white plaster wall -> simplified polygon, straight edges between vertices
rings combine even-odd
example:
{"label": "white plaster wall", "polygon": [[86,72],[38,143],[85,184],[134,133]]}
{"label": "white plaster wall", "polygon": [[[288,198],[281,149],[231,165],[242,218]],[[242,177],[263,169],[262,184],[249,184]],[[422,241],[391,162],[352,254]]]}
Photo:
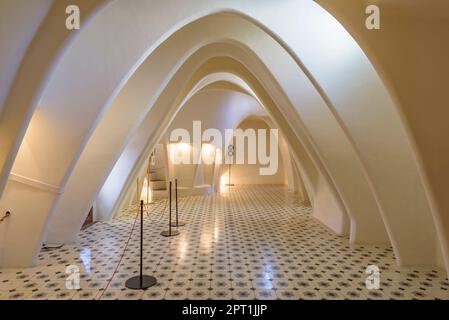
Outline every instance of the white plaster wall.
{"label": "white plaster wall", "polygon": [[449,26],[449,2],[444,0],[424,1],[398,1],[380,0],[375,3],[381,8],[381,28],[373,32],[364,28],[365,10],[366,2],[357,0],[318,0],[316,1],[338,19],[357,41],[371,61],[393,99],[396,107],[403,120],[420,169],[421,178],[426,188],[426,194],[431,205],[437,232],[442,248],[447,271],[449,266],[449,199],[447,195],[449,188],[449,143],[449,132],[447,122],[449,115],[447,106],[447,93],[449,89],[449,42],[447,42]]}
{"label": "white plaster wall", "polygon": [[13,82],[18,69],[27,50],[40,24],[44,20],[53,1],[51,0],[40,0],[36,1],[22,0],[17,0],[13,1],[7,0],[0,0],[0,12],[2,13],[0,21],[0,92],[0,114],[1,114],[6,97]]}
{"label": "white plaster wall", "polygon": [[[238,185],[264,184],[281,185],[287,185],[288,183],[285,172],[283,156],[280,150],[280,146],[278,146],[278,166],[275,174],[271,175],[260,175],[259,168],[267,166],[261,164],[258,158],[255,164],[248,164],[248,150],[249,150],[247,142],[245,142],[244,152],[245,152],[245,164],[233,164],[231,168],[231,183]],[[258,129],[266,130],[266,137],[265,150],[271,150],[269,135],[270,126],[261,119],[259,118],[249,118],[240,123],[238,127],[243,130],[250,129],[256,130],[256,135]],[[228,167],[226,165],[223,173],[227,178],[228,174]],[[259,143],[258,135],[256,136],[257,145]]]}
{"label": "white plaster wall", "polygon": [[[81,18],[82,25],[87,26],[90,19],[104,7],[108,0],[61,0],[49,2],[45,0],[27,1],[25,10],[25,2],[21,1],[2,1],[6,9],[0,11],[0,21],[9,23],[11,17],[19,15],[27,19],[26,23],[21,23],[21,18],[14,19],[14,23],[1,30],[11,35],[18,33],[26,45],[27,39],[34,31],[34,38],[24,53],[25,46],[18,49],[14,40],[11,45],[17,56],[13,56],[8,49],[9,43],[4,45],[5,52],[3,56],[2,64],[9,66],[4,73],[2,68],[3,80],[9,89],[8,94],[3,97],[4,101],[1,108],[0,121],[0,149],[4,152],[0,152],[0,196],[3,192],[10,172],[34,111],[51,75],[67,47],[79,32],[68,30],[65,26],[65,8],[72,4],[78,5],[82,13]],[[16,67],[17,59],[22,61],[16,73],[9,72]],[[44,20],[39,18],[47,8],[48,12]]]}

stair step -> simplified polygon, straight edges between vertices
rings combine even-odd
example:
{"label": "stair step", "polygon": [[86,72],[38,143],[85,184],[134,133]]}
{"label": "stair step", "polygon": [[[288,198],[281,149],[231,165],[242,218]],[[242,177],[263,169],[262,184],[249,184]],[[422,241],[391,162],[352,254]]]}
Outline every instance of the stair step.
{"label": "stair step", "polygon": [[150,181],[165,180],[165,169],[162,168],[157,170],[151,171],[150,172]]}
{"label": "stair step", "polygon": [[165,190],[167,189],[166,182],[165,180],[150,180],[150,186],[151,190]]}
{"label": "stair step", "polygon": [[166,199],[168,197],[167,192],[167,190],[153,190],[152,193],[152,198],[153,200]]}

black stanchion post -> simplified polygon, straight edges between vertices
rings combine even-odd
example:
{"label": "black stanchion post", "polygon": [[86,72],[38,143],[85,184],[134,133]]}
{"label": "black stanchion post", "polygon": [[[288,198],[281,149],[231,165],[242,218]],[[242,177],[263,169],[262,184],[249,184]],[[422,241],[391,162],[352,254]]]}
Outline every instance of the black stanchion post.
{"label": "black stanchion post", "polygon": [[140,222],[141,220],[140,237],[140,288],[142,288],[143,282],[143,207],[144,203],[142,199],[140,204],[141,206]]}
{"label": "black stanchion post", "polygon": [[170,181],[169,184],[169,236],[173,235],[172,234],[171,230],[171,226],[172,208],[172,181]]}
{"label": "black stanchion post", "polygon": [[175,211],[176,215],[176,226],[178,226],[178,200],[177,179],[175,179],[175,207],[176,213]]}
{"label": "black stanchion post", "polygon": [[143,212],[144,202],[142,199],[140,202],[140,219],[141,223],[140,230],[140,272],[138,276],[132,277],[126,281],[125,286],[130,289],[146,289],[150,287],[156,285],[157,281],[155,277],[146,275],[143,275]]}
{"label": "black stanchion post", "polygon": [[172,211],[172,181],[170,181],[169,184],[169,227],[168,231],[162,231],[161,234],[162,236],[169,237],[179,235],[179,231],[176,230],[172,231],[172,221],[171,217]]}
{"label": "black stanchion post", "polygon": [[185,226],[186,223],[181,221],[179,221],[178,215],[178,186],[177,179],[175,179],[175,207],[176,221],[172,226],[176,227],[180,227]]}

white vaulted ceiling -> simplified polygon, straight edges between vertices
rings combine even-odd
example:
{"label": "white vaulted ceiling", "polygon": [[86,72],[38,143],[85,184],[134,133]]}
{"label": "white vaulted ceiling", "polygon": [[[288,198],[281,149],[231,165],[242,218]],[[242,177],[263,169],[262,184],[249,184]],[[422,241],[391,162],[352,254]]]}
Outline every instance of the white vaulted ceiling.
{"label": "white vaulted ceiling", "polygon": [[[440,214],[421,168],[409,131],[396,102],[368,58],[358,44],[336,19],[316,3],[308,0],[252,3],[245,1],[117,1],[107,2],[98,1],[87,9],[91,18],[55,58],[54,67],[47,70],[48,76],[38,77],[40,91],[28,86],[23,87],[22,112],[12,113],[14,93],[7,98],[0,123],[2,142],[9,154],[1,156],[4,191],[0,203],[2,208],[12,208],[20,217],[4,232],[2,265],[32,263],[43,238],[58,242],[71,241],[78,231],[88,210],[105,185],[112,196],[107,206],[112,212],[120,202],[143,157],[158,140],[179,108],[203,86],[216,81],[231,81],[258,100],[283,133],[312,195],[315,216],[340,234],[348,233],[353,243],[392,243],[399,265],[434,265],[442,263],[441,258],[447,258],[445,228],[441,226]],[[50,9],[45,21],[60,21],[59,11]],[[12,246],[23,249],[24,255],[12,257]],[[22,27],[30,34],[36,32],[36,23]],[[8,75],[11,88],[22,88]],[[41,29],[33,41],[46,36]],[[25,230],[29,230],[25,239],[17,236]],[[20,73],[35,72],[25,66]],[[26,206],[21,201],[24,197],[32,201]],[[5,126],[5,118],[16,126]],[[21,45],[29,43],[29,34]],[[23,141],[20,133],[27,129]],[[114,181],[114,187],[108,186],[108,181]],[[33,190],[23,187],[32,184]],[[11,67],[9,74],[18,68]]]}

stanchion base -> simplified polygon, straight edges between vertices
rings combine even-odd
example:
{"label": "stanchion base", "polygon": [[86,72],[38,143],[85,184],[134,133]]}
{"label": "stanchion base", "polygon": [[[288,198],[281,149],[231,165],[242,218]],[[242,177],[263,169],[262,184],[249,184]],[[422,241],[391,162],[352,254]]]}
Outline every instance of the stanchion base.
{"label": "stanchion base", "polygon": [[144,275],[142,277],[142,283],[140,283],[140,275],[138,275],[130,278],[126,281],[125,285],[127,288],[137,290],[142,289],[144,290],[155,285],[157,282],[156,278],[152,276]]}
{"label": "stanchion base", "polygon": [[175,223],[177,222],[174,222],[170,225],[173,227],[181,227],[186,225],[186,222],[182,221],[178,221],[178,224]]}
{"label": "stanchion base", "polygon": [[165,237],[169,237],[176,236],[180,234],[180,232],[176,230],[172,230],[171,233],[167,230],[168,231],[163,231],[162,230],[161,235]]}

